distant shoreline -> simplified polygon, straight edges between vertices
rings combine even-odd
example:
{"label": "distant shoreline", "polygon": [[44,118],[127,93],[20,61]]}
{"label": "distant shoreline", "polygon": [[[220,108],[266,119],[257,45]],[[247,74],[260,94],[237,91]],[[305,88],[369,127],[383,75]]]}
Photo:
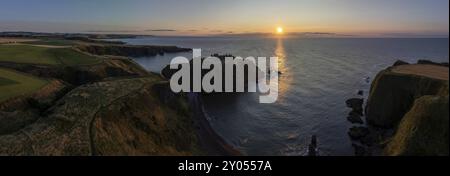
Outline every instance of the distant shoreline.
{"label": "distant shoreline", "polygon": [[79,32],[75,33],[53,32],[40,32],[18,31],[0,31],[0,37],[38,37],[54,37],[77,36],[83,36],[94,39],[118,40],[123,39],[146,38],[212,38],[216,37],[235,38],[245,37],[264,38],[293,38],[316,39],[449,39],[450,36],[423,35],[413,36],[374,36],[352,35],[342,35],[330,33],[331,34],[325,34],[308,32],[287,34],[283,36],[277,36],[270,33],[247,33],[225,34],[216,34],[194,35],[156,35],[140,34],[114,33],[113,31],[109,32]]}

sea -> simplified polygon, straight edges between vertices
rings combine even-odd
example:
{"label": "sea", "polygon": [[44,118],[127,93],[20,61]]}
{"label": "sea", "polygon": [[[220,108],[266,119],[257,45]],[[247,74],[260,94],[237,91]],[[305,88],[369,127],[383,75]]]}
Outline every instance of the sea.
{"label": "sea", "polygon": [[[349,123],[346,118],[350,110],[345,106],[345,101],[350,98],[362,98],[367,99],[371,82],[378,72],[392,65],[395,61],[400,60],[414,63],[421,59],[431,60],[437,62],[449,62],[449,39],[409,38],[298,38],[276,37],[244,37],[228,36],[226,37],[142,37],[120,40],[133,45],[166,45],[202,49],[202,56],[209,56],[215,53],[246,57],[250,56],[257,57],[278,57],[280,70],[278,100],[272,104],[259,104],[259,94],[250,93],[228,96],[208,96],[204,98],[205,108],[212,127],[226,141],[246,155],[275,155],[302,156],[307,154],[307,149],[313,135],[317,137],[319,155],[326,156],[350,156],[354,154],[352,142],[347,133],[349,128],[356,125]],[[163,67],[170,63],[171,59],[178,56],[192,58],[192,52],[174,53],[151,57],[134,58],[134,60],[149,71],[159,73]],[[357,95],[360,90],[364,91],[364,95]]]}

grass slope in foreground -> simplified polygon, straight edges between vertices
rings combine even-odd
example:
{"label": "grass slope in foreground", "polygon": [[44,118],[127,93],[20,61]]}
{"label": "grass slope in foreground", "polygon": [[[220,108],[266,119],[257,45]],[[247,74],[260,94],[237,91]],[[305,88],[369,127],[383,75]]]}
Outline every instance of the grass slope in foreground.
{"label": "grass slope in foreground", "polygon": [[0,69],[0,102],[8,99],[14,97],[21,95],[29,94],[40,89],[42,87],[49,83],[48,82],[48,81],[40,79],[13,71],[5,69]]}
{"label": "grass slope in foreground", "polygon": [[94,64],[100,62],[101,60],[100,58],[88,55],[77,51],[70,48],[57,48],[43,47],[27,45],[0,45],[0,62],[7,62],[22,63],[35,64],[58,65],[67,65],[71,66],[76,65],[85,65]]}

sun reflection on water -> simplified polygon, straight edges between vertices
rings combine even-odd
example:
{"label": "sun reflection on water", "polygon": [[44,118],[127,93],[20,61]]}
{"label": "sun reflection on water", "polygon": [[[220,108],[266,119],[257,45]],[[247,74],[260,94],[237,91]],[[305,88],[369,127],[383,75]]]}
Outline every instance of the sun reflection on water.
{"label": "sun reflection on water", "polygon": [[288,90],[290,89],[290,85],[292,81],[292,79],[290,75],[288,67],[286,66],[287,56],[285,50],[284,43],[284,39],[280,37],[276,39],[276,45],[274,53],[277,58],[278,56],[278,66],[279,72],[278,89],[279,101],[283,101],[283,97]]}

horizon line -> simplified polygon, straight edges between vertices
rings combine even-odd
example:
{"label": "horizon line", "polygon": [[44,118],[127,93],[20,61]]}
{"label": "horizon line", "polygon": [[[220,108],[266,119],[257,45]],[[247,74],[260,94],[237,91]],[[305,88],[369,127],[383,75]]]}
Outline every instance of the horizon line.
{"label": "horizon line", "polygon": [[288,32],[282,35],[278,35],[274,33],[264,32],[254,32],[232,33],[203,34],[171,34],[167,35],[161,34],[149,34],[126,31],[119,31],[111,30],[109,31],[93,30],[77,32],[53,32],[31,31],[20,30],[4,31],[0,31],[0,33],[20,33],[53,34],[82,34],[105,35],[128,35],[132,36],[165,37],[267,37],[290,38],[300,37],[309,38],[449,38],[450,36],[449,34],[428,34],[406,33],[385,33],[363,34],[344,34],[328,32]]}

